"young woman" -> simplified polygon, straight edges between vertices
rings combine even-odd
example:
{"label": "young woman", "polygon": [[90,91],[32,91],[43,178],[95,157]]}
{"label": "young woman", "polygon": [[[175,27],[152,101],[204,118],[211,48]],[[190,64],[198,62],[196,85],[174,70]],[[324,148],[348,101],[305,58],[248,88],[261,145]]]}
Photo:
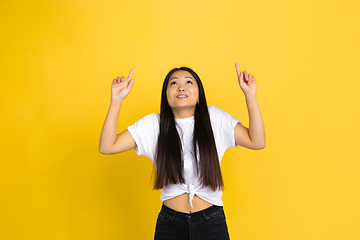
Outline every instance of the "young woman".
{"label": "young woman", "polygon": [[257,101],[255,77],[245,71],[241,72],[237,62],[236,67],[239,85],[245,96],[249,117],[249,128],[244,127],[241,123],[229,114],[214,106],[207,106],[204,90],[200,78],[192,69],[185,67],[172,69],[166,76],[163,84],[160,113],[154,113],[146,116],[119,134],[117,134],[117,122],[123,100],[129,93],[132,87],[134,79],[132,79],[133,70],[131,70],[126,81],[124,76],[113,80],[112,86],[110,107],[104,123],[100,139],[99,151],[104,154],[115,154],[134,149],[138,155],[145,155],[153,161],[156,171],[154,189],[162,189],[160,200],[164,202],[158,217],[155,232],[155,239],[199,239],[203,240],[214,239],[229,239],[229,236],[223,209],[222,195],[223,181],[220,168],[221,159],[225,151],[230,147],[242,146],[248,148],[258,150],[265,147],[265,135],[263,121]]}

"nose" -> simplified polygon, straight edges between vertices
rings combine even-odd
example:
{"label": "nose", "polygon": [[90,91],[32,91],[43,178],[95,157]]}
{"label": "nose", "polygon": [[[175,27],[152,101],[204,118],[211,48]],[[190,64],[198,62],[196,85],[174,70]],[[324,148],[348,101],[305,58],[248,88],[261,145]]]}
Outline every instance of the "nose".
{"label": "nose", "polygon": [[182,85],[179,85],[178,90],[180,92],[184,91],[184,89]]}

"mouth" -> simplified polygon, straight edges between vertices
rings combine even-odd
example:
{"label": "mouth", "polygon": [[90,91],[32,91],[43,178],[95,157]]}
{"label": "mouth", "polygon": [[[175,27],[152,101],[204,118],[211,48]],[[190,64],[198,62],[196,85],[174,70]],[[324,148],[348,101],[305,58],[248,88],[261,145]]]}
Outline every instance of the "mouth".
{"label": "mouth", "polygon": [[189,97],[185,94],[181,94],[179,95],[175,98],[180,99],[186,98]]}

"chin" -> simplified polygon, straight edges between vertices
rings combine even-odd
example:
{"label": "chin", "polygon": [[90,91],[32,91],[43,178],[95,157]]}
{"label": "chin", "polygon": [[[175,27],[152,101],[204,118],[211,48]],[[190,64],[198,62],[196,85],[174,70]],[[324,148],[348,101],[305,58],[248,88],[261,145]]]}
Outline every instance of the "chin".
{"label": "chin", "polygon": [[195,109],[196,105],[179,105],[171,107],[173,110],[184,110]]}

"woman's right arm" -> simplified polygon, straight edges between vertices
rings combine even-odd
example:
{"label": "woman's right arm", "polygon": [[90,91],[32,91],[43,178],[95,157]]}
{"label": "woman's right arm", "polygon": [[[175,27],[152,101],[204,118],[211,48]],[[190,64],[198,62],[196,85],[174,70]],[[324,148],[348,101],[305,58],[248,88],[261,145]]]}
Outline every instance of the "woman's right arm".
{"label": "woman's right arm", "polygon": [[99,152],[103,154],[114,154],[124,152],[135,148],[136,144],[130,133],[126,130],[117,135],[117,124],[120,111],[122,103],[124,99],[129,93],[133,84],[134,79],[131,79],[133,71],[132,68],[126,81],[123,75],[121,78],[114,79],[112,84],[111,91],[111,101],[109,109],[103,126],[100,138],[99,147]]}

